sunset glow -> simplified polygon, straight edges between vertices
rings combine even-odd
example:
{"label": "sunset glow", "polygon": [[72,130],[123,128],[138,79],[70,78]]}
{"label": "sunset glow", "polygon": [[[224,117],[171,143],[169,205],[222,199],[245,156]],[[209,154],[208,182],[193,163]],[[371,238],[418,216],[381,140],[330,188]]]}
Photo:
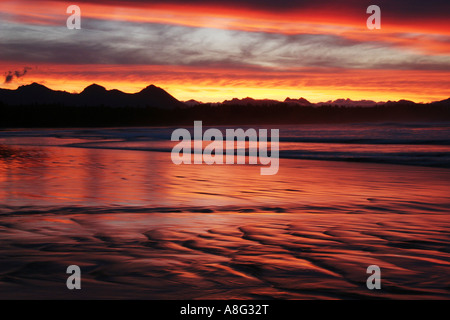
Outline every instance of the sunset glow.
{"label": "sunset glow", "polygon": [[[368,15],[365,11],[370,3],[347,1],[338,5],[331,1],[318,1],[315,5],[301,0],[296,5],[283,1],[277,6],[264,2],[250,1],[216,1],[210,2],[198,0],[187,4],[175,1],[77,1],[82,13],[82,30],[67,30],[66,25],[68,3],[64,1],[2,1],[0,8],[0,40],[2,44],[0,55],[0,69],[5,77],[1,88],[14,89],[21,85],[37,82],[56,90],[79,92],[92,83],[98,83],[109,89],[117,89],[127,92],[136,92],[150,84],[159,85],[180,100],[193,99],[206,102],[222,101],[226,99],[247,97],[283,100],[287,97],[295,98],[304,97],[313,102],[326,101],[340,98],[365,99],[380,101],[407,99],[419,102],[428,102],[449,98],[450,76],[450,26],[447,21],[448,4],[438,1],[432,6],[423,8],[405,1],[402,6],[379,0],[382,13],[382,29],[369,31],[366,26]],[[26,75],[6,80],[6,75],[28,68]]]}

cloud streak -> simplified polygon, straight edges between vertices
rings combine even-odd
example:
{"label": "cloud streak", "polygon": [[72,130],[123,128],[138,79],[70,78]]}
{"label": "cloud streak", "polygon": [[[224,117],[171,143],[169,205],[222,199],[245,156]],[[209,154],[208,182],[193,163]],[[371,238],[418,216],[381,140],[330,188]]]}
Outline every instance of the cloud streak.
{"label": "cloud streak", "polygon": [[190,27],[156,24],[144,24],[116,21],[85,19],[83,29],[76,33],[71,33],[64,29],[40,25],[0,24],[6,31],[0,37],[4,47],[0,54],[0,59],[5,61],[43,62],[83,64],[112,64],[210,66],[212,68],[229,68],[286,69],[312,67],[355,69],[377,69],[450,70],[450,62],[449,55],[433,55],[395,47],[380,41],[364,41],[335,35],[319,34],[304,34],[292,35]]}
{"label": "cloud streak", "polygon": [[[363,93],[379,91],[375,96],[403,94],[402,98],[419,99],[447,99],[450,75],[450,27],[447,21],[448,1],[431,0],[426,3],[414,1],[377,1],[382,9],[382,30],[367,31],[365,10],[371,2],[351,0],[337,2],[329,0],[307,1],[303,0],[281,1],[256,0],[178,1],[77,1],[82,10],[82,30],[70,30],[66,29],[67,1],[50,1],[4,0],[0,9],[0,64],[3,68],[6,86],[10,88],[16,77],[14,70],[21,70],[23,65],[45,66],[49,72],[37,71],[35,66],[27,81],[46,81],[59,89],[76,90],[96,81],[126,90],[145,86],[152,82],[180,95],[180,99],[197,98],[188,94],[209,91],[208,97],[217,94],[217,100],[221,100],[225,92],[248,92],[244,97],[253,93],[275,98],[292,91],[296,86],[329,92],[329,99],[345,97],[361,100]],[[355,90],[365,83],[373,83],[360,93]],[[353,95],[337,94],[351,90]]]}
{"label": "cloud streak", "polygon": [[[349,0],[342,0],[338,2],[334,0],[280,0],[276,1],[270,0],[190,0],[188,1],[182,0],[97,0],[78,0],[80,4],[94,3],[115,6],[132,6],[145,7],[164,6],[179,7],[228,8],[240,8],[281,13],[294,10],[326,9],[336,11],[347,11],[354,12],[368,7],[373,1]],[[414,17],[414,18],[427,16],[440,17],[446,17],[447,13],[450,8],[449,2],[445,0],[429,0],[425,2],[420,0],[399,0],[395,1],[389,0],[377,0],[376,4],[383,8],[389,13],[398,17]],[[53,2],[67,2],[64,0],[53,0]]]}

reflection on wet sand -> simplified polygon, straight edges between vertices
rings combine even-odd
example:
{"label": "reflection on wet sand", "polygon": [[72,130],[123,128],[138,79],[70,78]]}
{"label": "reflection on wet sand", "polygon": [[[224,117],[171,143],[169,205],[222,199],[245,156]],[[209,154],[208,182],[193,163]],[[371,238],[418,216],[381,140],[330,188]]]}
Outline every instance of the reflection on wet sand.
{"label": "reflection on wet sand", "polygon": [[[343,213],[310,214],[306,212],[278,213],[259,211],[248,213],[227,212],[213,213],[180,212],[174,213],[139,213],[83,214],[84,213],[55,215],[41,214],[33,216],[19,215],[0,220],[1,242],[0,256],[4,262],[0,268],[0,297],[45,297],[127,298],[172,299],[259,298],[448,298],[450,266],[448,237],[450,225],[445,213],[427,214],[425,227],[423,214],[406,215],[367,213],[363,215]],[[69,292],[65,287],[65,268],[72,264],[80,265],[83,273],[82,290],[78,293]],[[366,288],[366,267],[374,263],[382,268],[382,291],[371,291]]]}
{"label": "reflection on wet sand", "polygon": [[[260,176],[258,166],[224,165],[174,166],[169,153],[56,147],[50,146],[37,148],[21,146],[21,151],[40,155],[31,158],[1,156],[0,164],[0,298],[19,298],[147,298],[151,299],[246,298],[450,298],[450,245],[449,195],[450,173],[449,169],[390,165],[282,159],[277,176]],[[82,270],[82,291],[70,292],[65,286],[67,265],[78,264]],[[382,270],[382,291],[371,291],[365,287],[367,265],[378,264]]]}

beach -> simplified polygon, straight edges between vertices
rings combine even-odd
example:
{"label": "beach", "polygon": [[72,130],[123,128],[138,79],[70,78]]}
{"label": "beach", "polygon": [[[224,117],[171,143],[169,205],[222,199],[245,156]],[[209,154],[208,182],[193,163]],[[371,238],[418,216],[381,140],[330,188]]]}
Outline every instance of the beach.
{"label": "beach", "polygon": [[[166,139],[172,128],[139,129],[135,128],[108,129],[12,130],[0,132],[0,298],[185,299],[450,299],[450,194],[450,169],[446,167],[448,154],[447,131],[428,126],[392,128],[379,127],[379,132],[351,127],[322,127],[316,134],[285,128],[280,129],[280,168],[275,176],[261,176],[258,165],[174,165],[170,159],[171,142]],[[81,290],[67,290],[68,265],[78,265],[81,269]],[[381,270],[381,290],[369,290],[366,285],[369,265],[378,265]]]}

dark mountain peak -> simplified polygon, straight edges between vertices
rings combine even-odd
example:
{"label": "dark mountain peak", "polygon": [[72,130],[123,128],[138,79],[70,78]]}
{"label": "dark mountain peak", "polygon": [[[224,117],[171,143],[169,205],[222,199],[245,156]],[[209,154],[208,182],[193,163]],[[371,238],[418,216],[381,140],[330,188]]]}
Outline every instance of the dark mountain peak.
{"label": "dark mountain peak", "polygon": [[432,105],[438,105],[450,107],[450,98],[447,99],[439,101],[435,101],[430,104]]}
{"label": "dark mountain peak", "polygon": [[125,93],[117,89],[113,89],[108,91],[111,93],[116,94],[123,94]]}
{"label": "dark mountain peak", "polygon": [[139,92],[134,94],[135,100],[137,104],[145,106],[151,106],[160,108],[171,109],[179,107],[185,107],[185,105],[179,101],[163,89],[152,84],[148,86]]}
{"label": "dark mountain peak", "polygon": [[276,100],[266,99],[256,99],[249,97],[247,97],[242,99],[234,98],[231,100],[226,100],[222,102],[222,104],[227,105],[236,105],[247,106],[270,105],[277,104],[280,102]]}
{"label": "dark mountain peak", "polygon": [[191,99],[187,101],[182,102],[186,105],[189,106],[197,106],[202,104],[202,102],[197,101],[193,99]]}
{"label": "dark mountain peak", "polygon": [[293,103],[303,105],[311,105],[311,103],[306,99],[302,97],[298,99],[292,99],[288,97],[283,101],[286,103]]}
{"label": "dark mountain peak", "polygon": [[408,105],[412,105],[417,104],[414,102],[409,100],[401,99],[402,100],[394,101],[388,101],[386,104],[386,105],[391,106],[399,106]]}
{"label": "dark mountain peak", "polygon": [[85,88],[81,93],[82,94],[102,94],[106,92],[107,92],[106,88],[97,84],[94,83]]}
{"label": "dark mountain peak", "polygon": [[142,95],[151,95],[165,93],[167,94],[167,92],[161,88],[156,86],[152,84],[143,89],[137,94]]}
{"label": "dark mountain peak", "polygon": [[19,92],[34,93],[48,92],[52,91],[52,90],[43,85],[39,84],[40,83],[33,82],[32,84],[26,85],[21,86],[17,88],[18,93]]}
{"label": "dark mountain peak", "polygon": [[230,100],[226,100],[221,103],[225,104],[242,104],[255,102],[256,100],[252,98],[248,97],[240,99],[238,98],[233,98]]}

